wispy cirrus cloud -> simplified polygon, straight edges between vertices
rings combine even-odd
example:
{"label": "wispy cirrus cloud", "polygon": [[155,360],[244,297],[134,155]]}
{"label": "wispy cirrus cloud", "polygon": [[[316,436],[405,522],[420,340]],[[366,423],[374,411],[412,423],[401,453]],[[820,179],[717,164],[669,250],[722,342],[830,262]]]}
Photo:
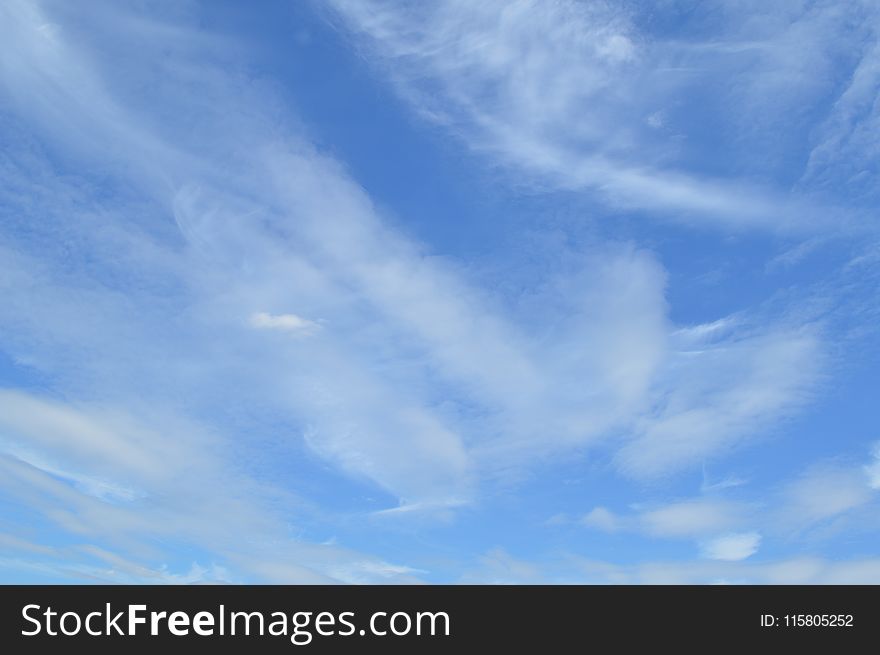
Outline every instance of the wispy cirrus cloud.
{"label": "wispy cirrus cloud", "polygon": [[[794,234],[840,226],[853,220],[844,206],[791,194],[787,188],[759,182],[769,159],[753,160],[748,151],[730,143],[730,151],[737,152],[737,169],[754,173],[706,175],[688,163],[702,158],[690,139],[693,103],[705,103],[722,140],[726,129],[756,140],[762,151],[775,153],[779,129],[802,125],[784,119],[800,103],[817,103],[830,84],[815,71],[831,68],[840,48],[828,35],[847,28],[847,19],[871,11],[857,3],[846,10],[827,2],[809,10],[791,2],[772,7],[722,8],[729,16],[724,24],[713,22],[711,6],[692,20],[708,33],[701,41],[685,43],[645,29],[652,22],[634,6],[609,2],[563,2],[469,3],[452,0],[434,5],[393,4],[339,0],[332,3],[341,22],[377,70],[386,75],[405,98],[421,115],[453,131],[475,150],[546,188],[590,191],[618,209],[648,211],[655,217],[732,229],[753,229]],[[707,87],[737,106],[737,111],[704,96]],[[750,16],[758,14],[774,29],[756,27]],[[809,61],[802,56],[804,42],[811,43]]]}
{"label": "wispy cirrus cloud", "polygon": [[[5,539],[10,550],[22,552],[23,561],[67,578],[94,578],[118,582],[190,582],[206,579],[221,580],[274,579],[259,567],[257,553],[291,569],[284,579],[301,582],[326,582],[334,579],[369,580],[374,572],[388,569],[377,578],[390,579],[396,570],[392,564],[335,546],[304,544],[288,538],[282,515],[272,507],[281,501],[290,509],[303,504],[284,490],[268,489],[231,465],[218,435],[200,434],[201,427],[164,420],[151,427],[122,412],[101,407],[75,406],[16,391],[4,390],[0,395],[2,494],[18,500],[42,517],[43,530],[59,530],[85,542],[63,547],[45,547],[9,536]],[[193,565],[188,574],[173,573],[163,561],[168,542],[183,550],[197,549],[205,557],[236,563],[236,573],[224,572],[220,564]]]}
{"label": "wispy cirrus cloud", "polygon": [[736,446],[754,427],[774,421],[808,402],[823,366],[823,355],[821,341],[815,329],[806,327],[745,336],[734,334],[719,340],[692,339],[700,333],[694,329],[681,342],[681,350],[670,361],[666,381],[658,390],[662,395],[653,412],[641,417],[632,440],[617,453],[619,467],[636,475],[657,475],[679,466],[698,463],[715,454]]}

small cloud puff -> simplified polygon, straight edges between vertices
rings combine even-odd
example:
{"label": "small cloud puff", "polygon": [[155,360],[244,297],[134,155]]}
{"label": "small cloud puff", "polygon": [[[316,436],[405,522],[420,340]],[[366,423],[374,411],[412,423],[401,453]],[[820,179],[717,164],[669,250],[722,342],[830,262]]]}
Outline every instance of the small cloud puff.
{"label": "small cloud puff", "polygon": [[251,326],[258,329],[273,329],[293,333],[300,336],[311,336],[321,329],[321,326],[315,322],[301,317],[294,314],[285,314],[275,315],[264,312],[259,312],[252,315],[249,321]]}
{"label": "small cloud puff", "polygon": [[616,532],[621,529],[621,519],[604,507],[596,507],[582,519],[582,524],[607,532]]}
{"label": "small cloud puff", "polygon": [[761,535],[756,532],[747,532],[745,533],[733,533],[720,536],[702,544],[701,553],[704,558],[715,560],[730,561],[741,561],[756,553],[761,541]]}

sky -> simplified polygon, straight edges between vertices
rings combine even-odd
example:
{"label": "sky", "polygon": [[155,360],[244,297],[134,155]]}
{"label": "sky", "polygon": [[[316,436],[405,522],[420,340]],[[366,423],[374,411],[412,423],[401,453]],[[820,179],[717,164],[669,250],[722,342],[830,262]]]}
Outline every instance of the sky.
{"label": "sky", "polygon": [[618,0],[204,2],[156,0],[66,2],[9,0],[0,4],[0,581],[11,583],[880,583],[880,5],[870,0]]}

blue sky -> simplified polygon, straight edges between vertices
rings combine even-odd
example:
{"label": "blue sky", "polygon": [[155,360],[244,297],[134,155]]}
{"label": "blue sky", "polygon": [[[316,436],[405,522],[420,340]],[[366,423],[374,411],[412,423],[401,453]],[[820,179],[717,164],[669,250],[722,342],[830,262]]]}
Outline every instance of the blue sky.
{"label": "blue sky", "polygon": [[734,1],[292,2],[12,2],[0,7],[0,575],[5,582],[880,583],[880,433],[878,429],[880,202],[880,9],[873,1]]}

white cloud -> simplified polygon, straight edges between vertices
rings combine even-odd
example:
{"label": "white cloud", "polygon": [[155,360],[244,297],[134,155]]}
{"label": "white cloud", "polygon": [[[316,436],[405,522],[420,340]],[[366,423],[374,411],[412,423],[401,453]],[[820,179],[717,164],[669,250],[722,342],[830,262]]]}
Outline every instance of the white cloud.
{"label": "white cloud", "polygon": [[866,466],[847,465],[837,461],[825,461],[814,464],[770,493],[753,490],[750,498],[744,491],[736,491],[737,500],[727,499],[720,493],[741,486],[737,483],[703,487],[704,496],[665,503],[645,503],[632,506],[631,512],[616,514],[603,507],[596,507],[581,519],[581,524],[605,532],[634,534],[667,539],[697,539],[703,558],[724,560],[742,559],[754,553],[763,537],[789,539],[808,530],[813,540],[822,540],[834,535],[842,528],[872,530],[876,527],[875,481],[872,477],[877,464],[875,460]]}
{"label": "white cloud", "polygon": [[298,335],[307,336],[314,334],[321,328],[320,324],[310,320],[302,318],[294,314],[285,314],[275,315],[264,312],[258,312],[250,316],[250,324],[254,327],[260,329],[273,329],[293,333]]}
{"label": "white cloud", "polygon": [[621,564],[568,554],[529,560],[516,557],[501,548],[495,548],[486,553],[474,567],[465,572],[460,581],[466,583],[537,584],[647,584],[651,585],[712,584],[880,584],[880,559],[872,558],[842,560],[813,557],[793,557],[760,562],[741,560],[706,559],[678,561],[649,561],[632,564]]}
{"label": "white cloud", "polygon": [[14,441],[45,449],[71,463],[104,472],[123,471],[126,479],[140,481],[160,479],[168,474],[168,461],[182,461],[193,454],[187,447],[158,433],[148,431],[118,415],[114,416],[108,411],[105,416],[99,409],[94,417],[60,403],[52,403],[20,391],[0,389],[0,428],[5,442]]}
{"label": "white cloud", "polygon": [[[47,572],[74,578],[91,577],[108,582],[136,582],[175,583],[226,580],[232,575],[216,564],[207,569],[196,564],[187,574],[172,574],[157,558],[164,556],[148,544],[157,539],[171,547],[209,549],[217,559],[236,565],[238,580],[260,580],[308,583],[341,581],[416,581],[415,572],[406,567],[332,545],[314,545],[290,539],[287,525],[297,504],[278,490],[270,490],[248,478],[223,455],[226,445],[215,436],[205,448],[194,424],[164,422],[160,429],[149,428],[121,413],[83,406],[77,409],[20,392],[4,391],[0,398],[4,452],[0,457],[0,492],[23,503],[29,509],[32,523],[39,520],[88,542],[75,548],[51,548],[0,534],[0,544],[26,553],[28,559],[10,564],[17,568],[33,565]],[[54,443],[59,438],[69,450],[63,461],[82,470],[74,472],[43,466],[42,459],[66,454]],[[121,489],[136,482],[139,501],[106,491]],[[37,454],[26,461],[15,454],[23,449]],[[161,467],[151,467],[152,457],[165,457]],[[141,451],[140,457],[128,457],[128,448]],[[266,562],[285,569],[281,575]],[[279,514],[276,506],[283,500],[284,512]],[[94,558],[111,568],[88,562]]]}
{"label": "white cloud", "polygon": [[730,335],[740,322],[736,316],[729,316],[708,323],[679,327],[672,335],[675,340],[680,343],[682,350],[698,349],[720,338]]}
{"label": "white cloud", "polygon": [[872,489],[880,490],[880,442],[874,444],[872,455],[873,455],[873,461],[866,466],[866,471],[869,477],[869,483]]}
{"label": "white cloud", "polygon": [[484,554],[480,559],[479,566],[471,571],[464,573],[460,581],[465,584],[500,584],[504,585],[517,584],[541,584],[547,581],[540,565],[513,556],[502,548],[494,548]]}
{"label": "white cloud", "polygon": [[710,481],[704,466],[703,475],[703,480],[700,487],[700,491],[705,494],[743,486],[747,484],[749,480],[736,476],[728,476],[717,481]]}
{"label": "white cloud", "polygon": [[584,525],[607,532],[616,532],[622,528],[622,520],[605,507],[596,507],[583,517],[581,521]]}
{"label": "white cloud", "polygon": [[665,537],[681,537],[696,536],[728,529],[741,521],[742,508],[730,503],[711,500],[694,500],[670,504],[646,511],[639,517],[639,522],[649,534]]}
{"label": "white cloud", "polygon": [[780,517],[780,523],[798,526],[806,526],[833,518],[864,505],[872,499],[871,489],[862,471],[855,467],[847,467],[831,464],[813,467],[783,489],[784,508]]}
{"label": "white cloud", "polygon": [[679,563],[675,562],[642,564],[631,567],[618,567],[616,575],[632,584],[704,584],[723,578],[746,584],[875,584],[880,580],[880,560],[874,559],[839,561],[817,558],[791,558],[762,563],[712,561]]}
{"label": "white cloud", "polygon": [[859,50],[857,63],[847,84],[834,103],[824,124],[815,130],[816,138],[803,176],[800,182],[801,186],[838,187],[853,200],[871,201],[876,199],[877,163],[880,158],[880,108],[877,99],[880,88],[880,32],[877,28],[878,9],[866,9],[867,17],[860,22],[861,38],[851,40],[852,47]]}
{"label": "white cloud", "polygon": [[420,580],[418,576],[427,572],[409,567],[391,564],[386,562],[371,560],[353,562],[331,570],[334,577],[350,584],[364,584],[377,583],[419,584]]}
{"label": "white cloud", "polygon": [[683,539],[712,536],[741,527],[753,519],[754,508],[746,504],[712,498],[698,498],[661,504],[634,507],[632,512],[625,514],[616,514],[603,507],[596,507],[580,520],[583,525],[609,533],[620,532],[636,533],[656,538]]}
{"label": "white cloud", "polygon": [[756,532],[726,534],[715,538],[701,544],[701,555],[708,559],[727,561],[739,561],[747,558],[756,553],[761,541],[761,535]]}
{"label": "white cloud", "polygon": [[81,492],[104,501],[116,503],[121,502],[126,503],[144,497],[144,492],[135,489],[128,485],[110,481],[103,477],[85,474],[69,468],[61,468],[55,464],[46,460],[43,456],[27,449],[22,448],[5,440],[2,451],[16,460],[25,463],[54,477],[68,481]]}
{"label": "white cloud", "polygon": [[[787,101],[798,96],[809,79],[800,40],[820,37],[815,29],[798,29],[797,20],[780,11],[774,18],[795,22],[784,42],[750,43],[740,34],[711,35],[705,43],[688,47],[637,31],[638,7],[607,2],[471,2],[448,0],[440,3],[392,5],[371,1],[335,0],[332,4],[360,47],[420,114],[460,135],[470,147],[516,169],[515,179],[521,180],[524,172],[540,186],[592,191],[619,208],[648,210],[667,219],[770,230],[805,230],[809,224],[831,224],[814,205],[740,181],[707,178],[674,166],[682,139],[658,138],[658,130],[644,116],[660,116],[662,111],[685,105],[706,86],[735,78],[736,84],[722,82],[718,94],[729,94],[728,87],[751,89],[746,97],[736,97],[737,113],[720,117],[729,121],[753,120],[755,125],[768,110],[765,96],[778,97],[778,87],[785,84]],[[812,66],[829,62],[825,47],[813,49]],[[730,51],[741,55],[733,62],[748,61],[743,70],[730,63]],[[747,21],[750,12],[734,13],[733,25]],[[774,105],[774,119],[790,109],[786,103]],[[730,39],[726,52],[718,41]]]}
{"label": "white cloud", "polygon": [[623,471],[638,476],[657,476],[683,466],[699,464],[707,458],[735,447],[763,425],[797,409],[809,399],[822,364],[821,343],[816,334],[806,329],[766,333],[744,338],[732,337],[703,346],[698,350],[684,350],[671,360],[664,379],[657,387],[660,398],[654,412],[643,416],[637,424],[635,438],[618,452],[617,461]]}

